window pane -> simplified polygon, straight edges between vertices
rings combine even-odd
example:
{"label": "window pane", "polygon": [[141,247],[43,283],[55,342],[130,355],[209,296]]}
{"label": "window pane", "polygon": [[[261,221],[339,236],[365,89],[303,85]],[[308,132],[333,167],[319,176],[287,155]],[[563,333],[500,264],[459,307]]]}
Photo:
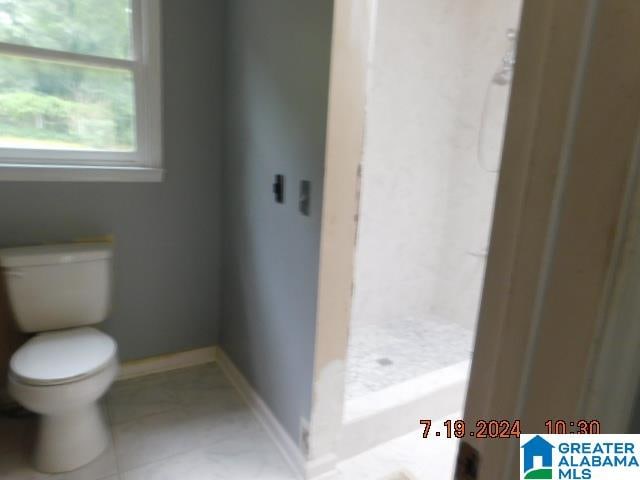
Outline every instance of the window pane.
{"label": "window pane", "polygon": [[118,58],[131,58],[131,0],[0,0],[0,41],[43,48]]}
{"label": "window pane", "polygon": [[135,151],[135,116],[133,75],[130,71],[86,67],[0,55],[0,148],[25,148],[124,151]]}

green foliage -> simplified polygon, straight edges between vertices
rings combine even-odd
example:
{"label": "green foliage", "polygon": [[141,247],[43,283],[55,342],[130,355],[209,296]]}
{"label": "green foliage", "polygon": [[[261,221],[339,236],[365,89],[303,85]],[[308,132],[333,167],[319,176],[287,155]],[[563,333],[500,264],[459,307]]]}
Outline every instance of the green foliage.
{"label": "green foliage", "polygon": [[30,120],[38,116],[41,116],[53,119],[64,119],[72,116],[83,105],[53,96],[29,92],[15,92],[11,93],[0,94],[0,116],[10,117],[15,120]]}
{"label": "green foliage", "polygon": [[128,58],[130,54],[130,16],[131,6],[129,0],[0,0],[0,40],[13,43],[74,52],[120,58]]}
{"label": "green foliage", "polygon": [[83,146],[99,148],[112,146],[123,139],[116,138],[116,126],[113,120],[110,120],[104,106],[99,104],[87,104],[66,100],[53,96],[27,92],[0,93],[0,120],[6,127],[6,135],[36,139],[62,140]]}
{"label": "green foliage", "polygon": [[[0,54],[0,136],[70,140],[79,142],[81,146],[101,148],[131,148],[135,142],[135,118],[133,80],[130,72],[34,60]],[[0,0],[0,41],[79,53],[120,58],[130,58],[130,0]]]}

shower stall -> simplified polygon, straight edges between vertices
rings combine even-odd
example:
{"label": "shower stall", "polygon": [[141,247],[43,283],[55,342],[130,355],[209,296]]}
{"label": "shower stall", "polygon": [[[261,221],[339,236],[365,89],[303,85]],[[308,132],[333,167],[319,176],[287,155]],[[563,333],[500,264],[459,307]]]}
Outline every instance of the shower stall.
{"label": "shower stall", "polygon": [[361,192],[356,246],[353,301],[347,363],[341,456],[347,457],[417,428],[420,418],[439,418],[459,412],[463,408],[485,266],[515,53],[520,4],[518,0],[471,0],[459,2],[444,0],[404,0],[400,9],[395,2],[380,0],[377,5],[375,32],[370,59],[363,161],[361,165]]}

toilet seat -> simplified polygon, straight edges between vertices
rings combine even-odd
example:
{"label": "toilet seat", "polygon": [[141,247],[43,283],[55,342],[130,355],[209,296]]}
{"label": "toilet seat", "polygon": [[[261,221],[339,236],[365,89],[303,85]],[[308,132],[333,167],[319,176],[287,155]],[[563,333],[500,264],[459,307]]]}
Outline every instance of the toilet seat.
{"label": "toilet seat", "polygon": [[11,359],[10,366],[11,374],[16,381],[29,385],[44,386],[58,385],[75,382],[94,375],[112,364],[117,354],[117,345],[111,337],[96,329],[88,327],[81,327],[38,334],[27,342],[15,352]]}

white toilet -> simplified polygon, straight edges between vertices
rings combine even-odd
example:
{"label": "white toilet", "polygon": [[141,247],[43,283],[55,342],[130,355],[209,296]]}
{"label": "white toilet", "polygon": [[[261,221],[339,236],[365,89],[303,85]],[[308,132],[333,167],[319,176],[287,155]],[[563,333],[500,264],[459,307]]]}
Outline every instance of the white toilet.
{"label": "white toilet", "polygon": [[89,326],[103,322],[110,307],[111,247],[107,244],[71,244],[4,249],[0,250],[0,264],[5,280],[10,304],[17,324],[23,332],[37,333],[13,355],[10,362],[9,391],[16,401],[28,409],[41,415],[34,459],[37,470],[50,473],[71,471],[90,462],[102,453],[108,444],[108,431],[97,402],[113,382],[118,372],[117,345],[111,337]]}

